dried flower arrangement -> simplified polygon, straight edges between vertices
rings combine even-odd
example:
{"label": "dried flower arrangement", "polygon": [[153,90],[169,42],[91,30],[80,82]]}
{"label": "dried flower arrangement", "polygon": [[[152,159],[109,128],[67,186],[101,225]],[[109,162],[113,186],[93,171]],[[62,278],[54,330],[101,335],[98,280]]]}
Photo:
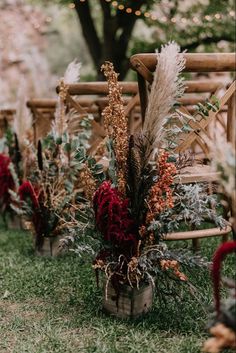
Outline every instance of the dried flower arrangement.
{"label": "dried flower arrangement", "polygon": [[[224,222],[210,206],[215,197],[207,195],[204,185],[182,185],[175,182],[186,158],[173,156],[168,149],[169,143],[165,142],[166,124],[170,118],[175,113],[174,106],[177,98],[183,94],[184,88],[182,80],[179,76],[184,66],[184,58],[175,42],[163,47],[158,58],[158,62],[150,95],[145,121],[141,133],[129,136],[120,89],[117,78],[118,74],[114,72],[113,65],[107,62],[102,66],[102,70],[107,78],[109,90],[109,104],[103,111],[104,124],[108,135],[107,146],[109,157],[108,177],[95,191],[92,202],[93,212],[90,205],[85,206],[83,212],[84,222],[80,220],[76,238],[77,247],[76,252],[80,254],[84,250],[94,249],[97,253],[93,266],[97,275],[100,270],[106,274],[106,297],[111,284],[115,292],[116,301],[118,301],[121,286],[125,285],[131,288],[140,288],[157,276],[160,289],[174,289],[175,284],[182,283],[187,283],[187,275],[181,271],[181,267],[188,268],[196,264],[203,264],[202,260],[197,257],[189,256],[182,251],[170,251],[162,241],[166,233],[179,228],[182,223],[199,226],[206,216],[214,221],[220,226],[224,227]],[[90,214],[85,215],[88,209]]]}
{"label": "dried flower arrangement", "polygon": [[[73,226],[74,218],[80,207],[79,197],[84,188],[91,192],[92,188],[89,184],[84,185],[86,173],[93,176],[95,180],[103,177],[103,173],[100,166],[90,157],[86,156],[86,150],[90,133],[90,125],[91,117],[85,117],[81,122],[81,131],[74,135],[68,133],[69,129],[69,121],[70,113],[66,112],[65,100],[68,88],[67,84],[63,79],[60,84],[60,90],[56,112],[51,132],[39,142],[36,149],[30,142],[25,150],[27,156],[25,167],[24,179],[20,184],[16,191],[10,191],[12,201],[11,208],[18,214],[23,216],[27,221],[27,226],[35,234],[35,240],[36,250],[40,253],[43,248],[46,238],[50,240],[48,252],[51,254],[53,250],[53,244],[57,238],[66,235]],[[76,70],[81,66],[73,62],[69,67],[65,76],[74,77]]]}
{"label": "dried flower arrangement", "polygon": [[19,179],[21,179],[22,173],[21,153],[20,152],[17,136],[13,131],[12,128],[8,127],[2,138],[0,140],[0,212],[2,216],[4,224],[9,227],[10,222],[14,220],[14,213],[10,206],[11,200],[9,189],[15,189],[16,186],[12,174],[16,173]]}

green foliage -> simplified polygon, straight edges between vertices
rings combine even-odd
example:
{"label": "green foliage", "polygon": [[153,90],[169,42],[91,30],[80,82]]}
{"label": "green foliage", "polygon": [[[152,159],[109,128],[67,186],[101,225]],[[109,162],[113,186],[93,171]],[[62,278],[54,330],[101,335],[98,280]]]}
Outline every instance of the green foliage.
{"label": "green foliage", "polygon": [[149,230],[153,231],[157,239],[164,238],[167,233],[178,231],[182,228],[190,230],[193,228],[196,229],[201,229],[202,224],[209,222],[213,223],[218,227],[222,229],[226,226],[226,222],[220,213],[220,204],[215,195],[208,195],[207,190],[207,186],[203,184],[198,183],[194,184],[179,184],[174,187],[174,196],[175,200],[174,207],[167,210],[162,213],[160,213],[156,220],[151,223]]}
{"label": "green foliage", "polygon": [[[101,2],[97,0],[87,0],[90,6],[90,11],[100,44],[101,54],[97,53],[97,58],[92,61],[98,72],[101,61],[109,59],[115,63],[120,62],[119,70],[122,78],[128,67],[127,61],[121,62],[120,58],[127,57],[139,52],[153,52],[163,44],[171,40],[175,40],[183,49],[187,49],[189,52],[198,51],[210,52],[219,51],[234,51],[235,36],[234,23],[235,19],[233,14],[234,9],[234,1],[230,0],[224,1],[210,0],[206,2],[199,1],[187,2],[184,6],[183,1],[170,1],[160,0],[158,3],[153,0],[148,0],[140,1],[142,14],[139,16],[133,16],[134,11],[130,14],[126,14],[125,10],[121,10],[111,5],[112,1],[105,6],[111,9],[111,16],[108,16],[106,11],[102,9]],[[32,0],[31,3],[37,4],[42,3],[44,7],[51,7],[51,15],[53,18],[53,12],[57,11],[59,5],[65,17],[61,16],[61,21],[51,26],[49,32],[50,50],[48,54],[52,63],[53,69],[62,72],[62,65],[69,62],[75,57],[80,57],[81,61],[89,63],[87,68],[83,71],[83,75],[90,79],[96,75],[95,71],[91,70],[91,62],[89,62],[89,55],[86,48],[86,43],[80,39],[84,35],[85,31],[77,28],[76,17],[76,10],[68,10],[67,18],[65,15],[70,0],[62,0],[52,1],[42,0],[38,1]],[[127,37],[122,32],[122,26],[129,27],[130,23],[127,19],[133,20],[134,17],[137,25],[131,32],[128,48],[122,53],[123,47],[118,47],[119,41]],[[112,55],[108,58],[103,55],[110,50],[111,43],[106,40],[110,36],[104,37],[104,31],[103,24],[110,26],[111,32],[114,31],[114,42],[118,43],[114,48]],[[139,4],[134,0],[119,0],[118,4],[123,5],[132,9],[136,9]],[[91,29],[90,33],[87,32],[84,38],[89,48],[93,47],[95,39]],[[157,19],[153,20],[149,17],[143,16],[146,11],[155,12]],[[65,24],[70,22],[70,28]],[[56,50],[51,50],[52,46]],[[60,43],[59,47],[56,43]]]}
{"label": "green foliage", "polygon": [[[208,318],[207,308],[213,299],[210,276],[204,271],[193,271],[189,279],[196,284],[201,295],[201,303],[183,287],[183,299],[176,303],[168,296],[165,304],[155,300],[152,310],[144,317],[131,321],[118,320],[105,314],[102,310],[102,288],[97,289],[95,285],[95,279],[91,265],[85,264],[79,257],[72,253],[56,258],[44,258],[35,256],[30,233],[20,231],[7,231],[0,226],[0,259],[1,281],[0,291],[1,303],[0,348],[4,353],[9,350],[13,353],[25,352],[44,353],[92,353],[155,353],[199,353],[207,334],[206,325]],[[202,240],[202,255],[207,257],[210,262],[214,250],[220,242],[219,238]],[[231,277],[234,270],[234,258],[227,258],[224,267],[224,276]],[[185,245],[192,246],[189,241]]]}
{"label": "green foliage", "polygon": [[113,142],[111,139],[108,139],[106,144],[108,153],[109,160],[109,164],[108,173],[109,177],[111,180],[114,186],[117,186],[117,178],[116,165],[116,161],[114,149]]}
{"label": "green foliage", "polygon": [[[224,51],[228,44],[232,51],[235,40],[235,31],[234,27],[235,17],[228,14],[235,11],[234,2],[230,0],[226,1],[220,1],[210,0],[208,4],[197,1],[187,4],[183,7],[182,2],[178,1],[172,2],[171,6],[167,8],[161,1],[158,7],[160,13],[157,20],[153,21],[148,19],[146,22],[153,30],[152,41],[143,40],[139,37],[135,38],[132,50],[132,54],[139,52],[154,52],[157,47],[160,48],[162,44],[168,42],[170,39],[175,41],[181,46],[182,50],[186,49],[191,52],[196,50],[207,51]],[[164,23],[161,19],[163,16],[168,20]],[[175,17],[175,22],[170,21]],[[187,19],[182,23],[182,18]]]}
{"label": "green foliage", "polygon": [[210,101],[208,98],[204,104],[200,103],[198,103],[196,107],[197,111],[197,113],[200,113],[202,117],[206,117],[209,116],[209,112],[211,111],[216,112],[219,110],[219,101],[217,97],[216,96],[212,96]]}

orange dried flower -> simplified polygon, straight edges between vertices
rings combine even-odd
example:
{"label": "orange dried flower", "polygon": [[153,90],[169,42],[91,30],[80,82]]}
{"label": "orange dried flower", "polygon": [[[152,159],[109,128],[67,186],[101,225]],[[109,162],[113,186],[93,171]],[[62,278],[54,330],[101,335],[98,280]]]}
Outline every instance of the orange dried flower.
{"label": "orange dried flower", "polygon": [[158,160],[159,176],[158,180],[152,187],[150,191],[148,201],[147,199],[148,211],[146,217],[146,223],[148,224],[154,220],[157,215],[163,211],[168,208],[172,208],[174,206],[171,185],[173,182],[174,176],[176,173],[176,168],[174,164],[167,162],[168,156],[169,156],[167,152],[163,151],[160,155]]}
{"label": "orange dried flower", "polygon": [[177,278],[178,277],[181,281],[186,281],[188,279],[186,275],[183,273],[179,271],[179,263],[175,260],[167,260],[163,259],[160,261],[161,269],[165,271],[171,269],[173,270],[173,272]]}
{"label": "orange dried flower", "polygon": [[85,164],[83,169],[80,173],[80,181],[81,187],[82,187],[86,198],[91,201],[93,200],[93,197],[96,190],[96,182],[87,164]]}
{"label": "orange dried flower", "polygon": [[121,193],[125,194],[126,184],[127,165],[128,145],[128,123],[127,118],[125,115],[124,107],[121,95],[121,89],[118,83],[118,74],[114,70],[113,64],[109,62],[104,62],[106,63],[102,65],[101,69],[108,81],[109,95],[108,94],[109,101],[109,105],[103,110],[102,115],[104,119],[104,126],[107,132],[109,137],[113,140],[118,173],[117,172],[118,180],[118,188]]}

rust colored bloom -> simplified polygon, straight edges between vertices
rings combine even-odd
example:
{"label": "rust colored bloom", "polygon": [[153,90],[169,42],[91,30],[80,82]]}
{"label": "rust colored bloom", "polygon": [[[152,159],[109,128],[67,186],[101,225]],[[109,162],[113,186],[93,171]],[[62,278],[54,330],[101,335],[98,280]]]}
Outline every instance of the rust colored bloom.
{"label": "rust colored bloom", "polygon": [[164,271],[171,270],[173,271],[174,275],[180,279],[182,281],[187,281],[188,278],[187,277],[185,274],[179,271],[179,263],[175,260],[168,260],[162,259],[160,262],[161,269]]}
{"label": "rust colored bloom", "polygon": [[113,64],[109,62],[104,62],[106,63],[102,65],[101,69],[108,81],[109,94],[108,96],[109,100],[109,104],[103,111],[102,115],[104,119],[104,125],[109,137],[113,140],[115,154],[117,165],[118,187],[119,191],[125,194],[126,184],[127,165],[128,147],[128,125],[127,118],[125,115],[124,107],[121,95],[121,89],[118,83],[118,74],[114,70]]}
{"label": "rust colored bloom", "polygon": [[147,201],[148,207],[148,211],[146,217],[146,223],[148,224],[154,220],[157,215],[168,208],[172,208],[174,206],[171,186],[173,182],[173,178],[176,173],[176,168],[174,164],[167,162],[168,156],[167,152],[163,151],[160,155],[158,161],[158,179],[156,183],[152,187],[150,191],[148,200]]}
{"label": "rust colored bloom", "polygon": [[96,182],[87,164],[85,164],[83,169],[80,173],[80,182],[84,192],[86,198],[91,201],[93,200],[93,197],[96,190]]}

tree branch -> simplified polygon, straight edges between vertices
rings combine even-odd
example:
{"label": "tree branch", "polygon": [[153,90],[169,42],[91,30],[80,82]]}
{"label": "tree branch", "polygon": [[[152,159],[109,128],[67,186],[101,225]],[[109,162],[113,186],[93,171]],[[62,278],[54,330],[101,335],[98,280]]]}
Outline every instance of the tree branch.
{"label": "tree branch", "polygon": [[98,36],[91,14],[90,5],[89,6],[89,1],[81,2],[78,0],[74,0],[75,8],[80,21],[81,26],[83,34],[84,37],[95,66],[98,68],[98,64],[100,60],[102,54],[101,43]]}

